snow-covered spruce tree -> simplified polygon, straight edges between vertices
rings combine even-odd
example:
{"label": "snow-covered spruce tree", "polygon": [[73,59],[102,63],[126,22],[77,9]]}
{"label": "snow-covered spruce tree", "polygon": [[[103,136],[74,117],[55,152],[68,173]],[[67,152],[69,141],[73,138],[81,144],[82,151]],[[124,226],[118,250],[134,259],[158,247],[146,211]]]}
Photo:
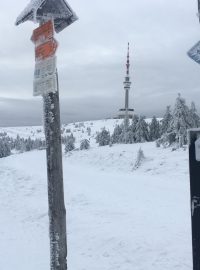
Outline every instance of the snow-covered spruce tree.
{"label": "snow-covered spruce tree", "polygon": [[9,143],[7,138],[5,137],[6,138],[1,138],[0,141],[0,158],[6,157],[10,155],[11,153],[11,151]]}
{"label": "snow-covered spruce tree", "polygon": [[116,126],[114,129],[113,133],[111,137],[111,143],[113,144],[120,143],[124,143],[131,144],[135,142],[136,140],[136,127],[139,120],[139,116],[138,115],[134,115],[132,120],[130,124],[130,119],[128,122],[128,127],[125,127],[125,125],[124,120],[120,125],[116,125]]}
{"label": "snow-covered spruce tree", "polygon": [[157,117],[153,116],[152,120],[149,126],[149,137],[150,141],[154,141],[157,140],[160,136],[160,126],[159,121],[155,118]]}
{"label": "snow-covered spruce tree", "polygon": [[126,139],[125,142],[127,144],[133,144],[135,141],[135,133],[132,133],[134,132],[130,129],[129,128],[125,138]]}
{"label": "snow-covered spruce tree", "polygon": [[30,150],[34,149],[34,142],[33,139],[32,141],[30,137],[24,141],[25,147],[25,151],[32,151]]}
{"label": "snow-covered spruce tree", "polygon": [[33,143],[33,148],[35,149],[42,150],[46,148],[46,142],[43,140],[39,139],[35,139]]}
{"label": "snow-covered spruce tree", "polygon": [[111,137],[111,144],[128,143],[129,138],[128,140],[129,133],[128,135],[129,131],[129,128],[126,132],[125,128],[124,123],[123,121],[122,124],[118,125],[115,126],[113,133]]}
{"label": "snow-covered spruce tree", "polygon": [[91,136],[91,127],[87,127],[87,130],[88,136]]}
{"label": "snow-covered spruce tree", "polygon": [[123,121],[124,131],[125,132],[127,132],[129,128],[130,124],[130,119],[125,117]]}
{"label": "snow-covered spruce tree", "polygon": [[189,112],[189,120],[191,127],[191,128],[195,128],[200,127],[200,118],[198,114],[197,113],[196,107],[194,102],[192,102],[191,105]]}
{"label": "snow-covered spruce tree", "polygon": [[[101,132],[96,132],[96,135],[95,140],[96,138],[96,143],[100,144],[99,143],[101,134]],[[105,128],[104,127],[104,129],[105,129]]]}
{"label": "snow-covered spruce tree", "polygon": [[75,144],[74,146],[75,140],[75,139],[72,133],[71,134],[71,135],[66,137],[65,144],[65,153],[67,153],[75,149]]}
{"label": "snow-covered spruce tree", "polygon": [[103,127],[102,131],[97,134],[96,138],[96,142],[100,144],[98,145],[101,146],[109,145],[111,139],[110,132],[108,131],[104,128]]}
{"label": "snow-covered spruce tree", "polygon": [[114,129],[113,133],[111,137],[111,140],[112,144],[116,144],[121,142],[121,136],[123,129],[124,128],[120,125],[116,125],[116,127]]}
{"label": "snow-covered spruce tree", "polygon": [[140,116],[138,122],[136,126],[135,137],[135,142],[144,142],[149,141],[149,136],[148,125],[145,121],[145,117],[144,116]]}
{"label": "snow-covered spruce tree", "polygon": [[10,143],[11,149],[15,149],[20,152],[22,153],[23,152],[30,151],[36,149],[40,150],[45,148],[46,146],[46,145],[45,141],[37,138],[38,139],[31,139],[30,137],[27,139],[22,138],[17,135],[17,138],[13,140],[10,139]]}
{"label": "snow-covered spruce tree", "polygon": [[138,115],[134,115],[131,123],[129,126],[126,139],[127,141],[127,143],[132,144],[136,142],[136,128],[139,120],[139,116]]}
{"label": "snow-covered spruce tree", "polygon": [[7,135],[7,133],[5,132],[0,132],[0,137],[6,137]]}
{"label": "snow-covered spruce tree", "polygon": [[125,128],[123,124],[122,128],[122,132],[120,136],[120,141],[121,143],[132,144],[136,142],[136,132],[137,126],[139,119],[140,118],[136,115],[134,115],[131,123],[128,127],[128,129]]}
{"label": "snow-covered spruce tree", "polygon": [[132,132],[133,133],[137,132],[136,131],[136,127],[139,120],[139,116],[135,114],[134,113],[132,120],[132,122],[129,128]]}
{"label": "snow-covered spruce tree", "polygon": [[138,169],[141,165],[145,158],[142,148],[141,150],[141,147],[138,151],[137,156],[134,167],[133,166],[133,170]]}
{"label": "snow-covered spruce tree", "polygon": [[17,135],[17,136],[14,143],[14,147],[17,151],[21,151],[22,143],[21,139],[19,135]]}
{"label": "snow-covered spruce tree", "polygon": [[173,117],[171,122],[171,126],[172,130],[176,135],[176,142],[178,142],[180,147],[181,147],[181,145],[186,143],[187,141],[187,129],[191,127],[189,114],[190,115],[189,109],[186,104],[185,99],[183,99],[179,93],[177,98],[176,101],[173,113]]}
{"label": "snow-covered spruce tree", "polygon": [[161,135],[167,132],[171,132],[171,127],[172,115],[170,106],[167,106],[166,109],[165,113],[162,120],[161,121]]}
{"label": "snow-covered spruce tree", "polygon": [[20,138],[20,147],[19,152],[22,153],[26,151],[25,139],[24,138]]}
{"label": "snow-covered spruce tree", "polygon": [[163,134],[162,137],[156,140],[156,146],[159,147],[162,145],[165,149],[166,148],[173,145],[176,141],[176,134],[173,132],[171,132],[167,133],[167,132]]}
{"label": "snow-covered spruce tree", "polygon": [[80,150],[88,150],[90,148],[90,144],[89,140],[85,139],[83,141],[82,139],[80,146]]}
{"label": "snow-covered spruce tree", "polygon": [[5,143],[9,148],[11,151],[14,147],[14,139],[6,135],[8,134],[5,132],[1,133],[0,134],[0,141],[1,139],[2,143]]}
{"label": "snow-covered spruce tree", "polygon": [[120,143],[125,144],[129,144],[130,142],[129,126],[129,121],[125,122],[124,120],[123,123],[121,125],[122,132],[119,139]]}

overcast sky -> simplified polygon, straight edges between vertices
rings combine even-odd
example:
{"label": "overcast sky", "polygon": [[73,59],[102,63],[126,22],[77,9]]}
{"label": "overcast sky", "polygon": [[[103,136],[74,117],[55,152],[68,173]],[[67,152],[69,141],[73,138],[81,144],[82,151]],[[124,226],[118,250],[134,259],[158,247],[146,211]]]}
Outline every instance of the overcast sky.
{"label": "overcast sky", "polygon": [[[123,82],[125,74],[125,64],[128,40],[130,44],[131,78],[133,83],[130,94],[130,106],[134,108],[136,113],[148,116],[156,115],[161,116],[167,105],[173,105],[179,91],[189,104],[193,99],[200,110],[200,66],[188,58],[187,52],[200,38],[200,27],[197,16],[197,0],[191,0],[108,0],[70,0],[69,3],[80,19],[55,37],[59,43],[59,47],[57,51],[60,88],[61,112],[63,122],[89,120],[116,116],[118,109],[124,107],[124,95]],[[32,87],[34,67],[34,47],[30,39],[33,29],[38,26],[31,22],[27,22],[17,27],[14,25],[16,18],[29,2],[29,0],[19,0],[12,5],[11,1],[2,1],[0,12],[0,32],[1,36],[0,55],[0,125],[19,125],[42,124],[42,97],[32,97]]]}

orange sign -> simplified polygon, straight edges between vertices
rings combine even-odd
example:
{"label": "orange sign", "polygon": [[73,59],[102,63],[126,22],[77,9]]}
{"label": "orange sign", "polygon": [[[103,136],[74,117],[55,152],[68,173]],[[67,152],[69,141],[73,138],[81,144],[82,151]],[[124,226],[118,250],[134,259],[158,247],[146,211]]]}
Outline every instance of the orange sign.
{"label": "orange sign", "polygon": [[56,40],[52,38],[52,39],[42,44],[37,47],[36,46],[35,53],[35,59],[38,60],[43,60],[54,55],[58,46],[58,44]]}
{"label": "orange sign", "polygon": [[41,43],[46,41],[52,38],[53,38],[54,34],[54,29],[52,21],[50,20],[34,30],[31,39],[34,43],[41,42]]}

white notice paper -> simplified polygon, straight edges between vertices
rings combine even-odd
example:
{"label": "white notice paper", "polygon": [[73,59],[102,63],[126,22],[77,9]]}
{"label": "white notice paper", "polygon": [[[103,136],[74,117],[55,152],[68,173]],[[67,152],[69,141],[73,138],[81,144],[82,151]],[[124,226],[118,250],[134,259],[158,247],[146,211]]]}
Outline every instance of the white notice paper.
{"label": "white notice paper", "polygon": [[55,93],[58,89],[57,82],[57,78],[56,74],[51,75],[43,79],[40,79],[34,80],[33,87],[33,95],[36,96],[43,95],[48,93],[53,92]]}

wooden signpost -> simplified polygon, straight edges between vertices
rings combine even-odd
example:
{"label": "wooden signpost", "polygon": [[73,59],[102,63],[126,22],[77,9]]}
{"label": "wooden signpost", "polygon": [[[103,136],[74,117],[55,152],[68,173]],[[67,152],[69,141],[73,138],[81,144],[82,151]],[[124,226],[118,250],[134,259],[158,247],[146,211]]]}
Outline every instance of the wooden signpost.
{"label": "wooden signpost", "polygon": [[44,116],[43,115],[46,143],[47,166],[48,186],[49,223],[50,248],[50,270],[67,270],[67,256],[66,213],[64,199],[62,159],[61,131],[60,120],[59,95],[58,76],[56,66],[56,57],[55,55],[58,45],[54,37],[54,28],[57,33],[61,31],[78,19],[76,15],[65,0],[32,0],[17,19],[16,24],[17,25],[28,20],[40,23],[40,26],[34,30],[31,39],[35,45],[35,67],[33,87],[34,96],[39,95],[43,96]]}

